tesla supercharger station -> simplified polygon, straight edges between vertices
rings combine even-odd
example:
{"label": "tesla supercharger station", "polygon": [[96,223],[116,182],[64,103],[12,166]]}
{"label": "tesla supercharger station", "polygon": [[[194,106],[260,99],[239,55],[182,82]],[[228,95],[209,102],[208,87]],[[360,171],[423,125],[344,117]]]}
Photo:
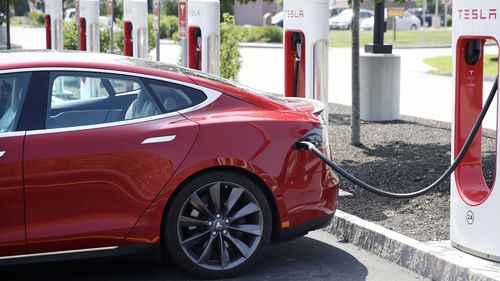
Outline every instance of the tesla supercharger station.
{"label": "tesla supercharger station", "polygon": [[189,0],[188,3],[188,51],[188,67],[212,74],[216,75],[220,75],[220,4],[218,0]]}
{"label": "tesla supercharger station", "polygon": [[46,48],[49,49],[59,50],[63,50],[63,19],[62,0],[45,0],[45,17],[46,39]]}
{"label": "tesla supercharger station", "polygon": [[314,99],[325,102],[325,106],[324,116],[327,121],[328,89],[328,43],[329,21],[329,0],[284,0],[284,25],[285,77],[285,96],[290,97],[298,97]]}
{"label": "tesla supercharger station", "polygon": [[[455,99],[452,145],[452,153],[456,158],[482,108],[483,100],[483,49],[485,40],[490,39],[496,41],[500,40],[500,21],[498,12],[500,8],[500,2],[496,0],[454,0],[453,39]],[[500,261],[500,221],[497,217],[500,213],[500,186],[496,180],[490,188],[485,182],[482,169],[481,149],[481,131],[480,129],[469,150],[451,178],[450,238],[454,247],[477,256],[493,260]],[[497,140],[496,169],[496,176],[499,172],[500,155]],[[498,141],[499,136],[497,127],[496,137]]]}
{"label": "tesla supercharger station", "polygon": [[80,38],[80,50],[84,51],[95,52],[100,52],[99,17],[99,0],[80,0],[79,5],[79,30],[78,30]]}
{"label": "tesla supercharger station", "polygon": [[124,0],[123,8],[124,10],[124,55],[140,58],[149,58],[148,32],[148,7],[147,0]]}

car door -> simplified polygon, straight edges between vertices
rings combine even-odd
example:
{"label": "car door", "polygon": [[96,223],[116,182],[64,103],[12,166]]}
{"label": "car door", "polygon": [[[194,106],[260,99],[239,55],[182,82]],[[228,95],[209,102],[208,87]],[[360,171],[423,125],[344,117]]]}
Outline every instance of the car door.
{"label": "car door", "polygon": [[7,256],[23,254],[25,250],[26,243],[25,238],[25,224],[23,178],[23,170],[22,161],[25,132],[17,130],[18,123],[23,104],[26,96],[31,74],[29,73],[13,73],[9,74],[0,74],[0,212],[1,216],[0,223],[0,256]]}
{"label": "car door", "polygon": [[49,80],[47,109],[44,128],[27,132],[25,143],[25,174],[27,237],[28,252],[32,253],[115,247],[121,242],[169,179],[188,153],[198,133],[198,125],[174,111],[168,113],[158,99],[147,88],[139,78],[115,74],[80,72],[51,72]]}
{"label": "car door", "polygon": [[407,30],[410,29],[411,21],[410,15],[406,12],[405,12],[403,16],[398,18],[397,23],[397,29],[403,30]]}

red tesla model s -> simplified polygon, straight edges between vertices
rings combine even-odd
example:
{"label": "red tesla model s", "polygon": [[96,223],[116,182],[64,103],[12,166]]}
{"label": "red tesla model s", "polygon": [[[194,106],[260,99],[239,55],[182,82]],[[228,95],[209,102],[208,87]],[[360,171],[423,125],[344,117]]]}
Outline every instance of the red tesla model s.
{"label": "red tesla model s", "polygon": [[247,88],[228,80],[176,66],[112,55],[70,52],[33,51],[0,53],[0,264],[114,255],[156,249],[171,255],[171,260],[190,273],[207,278],[219,278],[234,275],[249,267],[259,256],[268,243],[300,236],[329,222],[335,210],[338,193],[338,178],[311,152],[296,148],[295,143],[305,137],[328,154],[327,131],[321,120],[322,105],[310,100],[282,99]]}

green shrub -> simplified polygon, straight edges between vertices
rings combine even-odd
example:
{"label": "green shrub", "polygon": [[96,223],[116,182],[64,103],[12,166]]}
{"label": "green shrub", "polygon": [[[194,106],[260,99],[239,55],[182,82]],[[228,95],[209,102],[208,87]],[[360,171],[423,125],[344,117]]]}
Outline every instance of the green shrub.
{"label": "green shrub", "polygon": [[230,79],[237,80],[238,75],[241,68],[241,56],[239,50],[239,45],[242,40],[239,28],[235,25],[235,21],[234,16],[224,12],[223,17],[223,21],[220,26],[221,36],[221,47],[220,54],[221,72],[221,76]]}
{"label": "green shrub", "polygon": [[37,26],[41,26],[45,25],[45,16],[43,13],[35,12],[30,12],[28,15],[28,21],[30,25]]}
{"label": "green shrub", "polygon": [[172,36],[178,29],[178,17],[169,15],[171,16],[162,15],[160,18],[160,30],[161,38],[172,38]]}
{"label": "green shrub", "polygon": [[254,27],[241,27],[239,28],[243,38],[243,42],[255,42],[276,43],[281,43],[283,38],[283,29],[278,26],[256,26]]}
{"label": "green shrub", "polygon": [[[100,38],[100,52],[103,53],[110,53],[110,32],[109,27],[101,25]],[[115,42],[116,44],[116,40],[114,40]],[[113,49],[116,50],[116,48]]]}
{"label": "green shrub", "polygon": [[[75,22],[65,22],[63,27],[64,31],[64,50],[78,50],[77,26]],[[100,49],[101,53],[109,53],[110,49],[110,37],[109,28],[101,26],[100,37]],[[116,39],[115,42],[115,47],[116,45]],[[123,46],[123,41],[122,44]]]}
{"label": "green shrub", "polygon": [[277,26],[263,26],[258,28],[262,29],[261,30],[262,34],[262,38],[264,42],[273,43],[281,43],[283,38],[283,30],[281,27]]}
{"label": "green shrub", "polygon": [[[114,33],[114,40],[116,48],[114,50],[116,54],[123,54],[124,44],[123,46],[124,40],[124,36],[122,31]],[[115,23],[115,25],[119,27],[121,31],[122,29],[123,31],[123,20],[120,18],[116,18]]]}
{"label": "green shrub", "polygon": [[63,30],[64,44],[64,49],[67,50],[77,50],[78,48],[77,28],[76,23],[72,22],[64,22]]}
{"label": "green shrub", "polygon": [[172,40],[177,43],[180,44],[181,42],[181,37],[180,39],[179,34],[177,31],[173,33],[172,36]]}

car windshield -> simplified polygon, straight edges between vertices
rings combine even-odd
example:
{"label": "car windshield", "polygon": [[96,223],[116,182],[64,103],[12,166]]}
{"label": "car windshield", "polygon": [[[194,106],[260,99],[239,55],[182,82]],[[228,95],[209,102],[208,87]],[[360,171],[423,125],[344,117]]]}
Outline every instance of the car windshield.
{"label": "car windshield", "polygon": [[187,75],[193,76],[224,84],[247,92],[251,94],[255,95],[283,104],[287,104],[287,101],[275,95],[258,90],[238,83],[234,81],[217,76],[202,72],[186,68],[179,67],[180,70]]}
{"label": "car windshield", "polygon": [[337,15],[336,17],[352,17],[353,11],[352,13],[352,9],[348,9],[344,10]]}

